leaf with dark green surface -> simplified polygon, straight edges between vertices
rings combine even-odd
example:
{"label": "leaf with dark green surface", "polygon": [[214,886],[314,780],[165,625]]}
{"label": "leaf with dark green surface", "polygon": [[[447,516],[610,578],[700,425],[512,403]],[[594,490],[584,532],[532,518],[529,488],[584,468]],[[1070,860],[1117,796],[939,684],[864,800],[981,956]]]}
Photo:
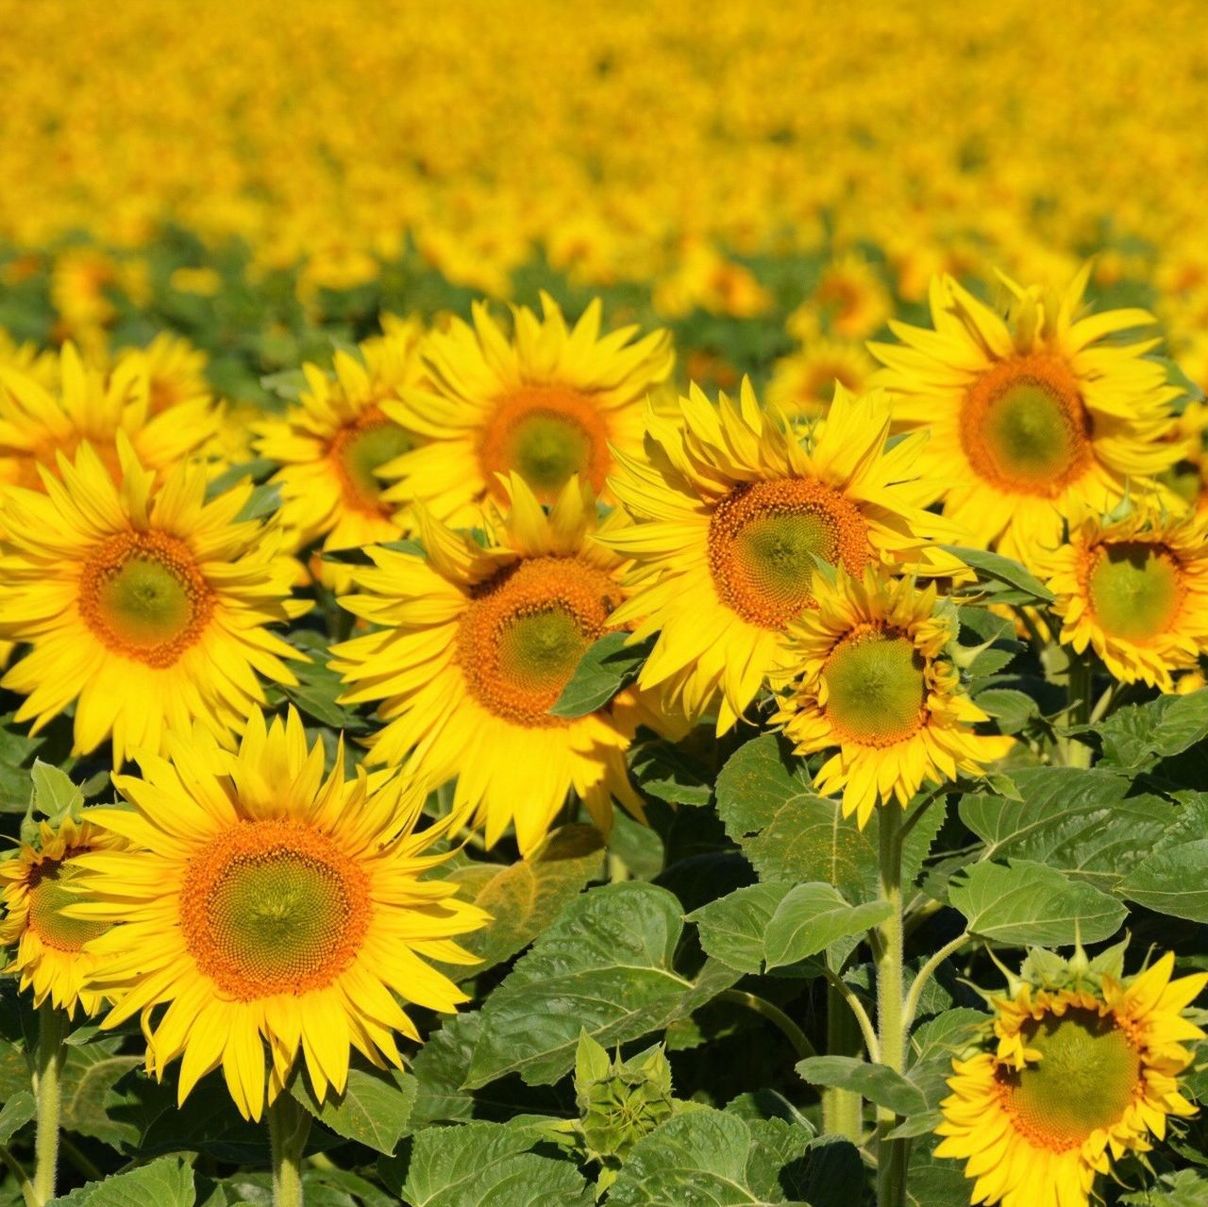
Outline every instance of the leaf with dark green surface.
{"label": "leaf with dark green surface", "polygon": [[510,865],[472,863],[441,876],[445,879],[463,885],[462,894],[488,912],[492,920],[485,928],[460,938],[461,945],[482,959],[479,965],[444,969],[456,979],[463,979],[512,957],[535,939],[588,884],[602,874],[604,862],[604,839],[598,830],[589,825],[568,825],[552,831],[530,856]]}
{"label": "leaf with dark green surface", "polygon": [[765,940],[768,925],[777,907],[792,887],[788,882],[769,882],[741,888],[708,904],[688,915],[687,919],[697,925],[701,946],[707,954],[743,973],[756,974],[762,971],[766,953]]}
{"label": "leaf with dark green surface", "polygon": [[351,734],[364,732],[369,728],[366,720],[351,709],[339,703],[339,696],[347,689],[341,677],[330,668],[330,649],[322,635],[310,630],[300,630],[290,635],[291,643],[306,656],[307,662],[292,662],[291,667],[299,681],[295,684],[282,684],[279,689],[304,716],[334,730]]}
{"label": "leaf with dark green surface", "polygon": [[166,1156],[142,1166],[115,1174],[100,1181],[90,1182],[67,1195],[51,1199],[48,1207],[193,1207],[196,1197],[193,1174],[187,1163],[179,1157]]}
{"label": "leaf with dark green surface", "polygon": [[122,1040],[107,1037],[81,1046],[69,1045],[62,1073],[62,1127],[67,1131],[89,1136],[117,1148],[135,1145],[139,1137],[138,1128],[122,1118],[120,1109],[130,1106],[136,1099],[135,1091],[116,1088],[119,1082],[132,1070],[143,1066],[142,1057],[121,1054]]}
{"label": "leaf with dark green surface", "polygon": [[1149,766],[1156,760],[1181,754],[1208,736],[1208,688],[1186,695],[1163,695],[1148,703],[1123,707],[1095,727],[1101,736],[1103,749],[1102,765],[1133,771]]}
{"label": "leaf with dark green surface", "polygon": [[796,1066],[797,1073],[808,1083],[813,1085],[848,1089],[877,1104],[904,1116],[927,1110],[928,1104],[921,1090],[909,1080],[885,1065],[871,1063],[858,1057],[840,1056],[818,1056],[799,1061]]}
{"label": "leaf with dark green surface", "polygon": [[706,806],[712,801],[713,787],[713,771],[691,757],[681,746],[663,741],[655,741],[642,746],[633,757],[631,772],[635,783],[648,795],[670,803],[698,807]]}
{"label": "leaf with dark green surface", "polygon": [[1130,872],[1120,887],[1121,894],[1129,900],[1159,913],[1203,923],[1208,922],[1208,838],[1200,838],[1163,849],[1152,854]]}
{"label": "leaf with dark green surface", "polygon": [[25,813],[29,805],[31,790],[31,764],[36,753],[46,741],[45,735],[30,737],[23,732],[23,727],[12,726],[12,714],[0,718],[0,813]]}
{"label": "leaf with dark green surface", "polygon": [[767,969],[790,965],[823,951],[832,943],[842,938],[860,935],[884,921],[892,911],[888,902],[876,901],[854,906],[848,903],[839,892],[828,884],[810,883],[795,886],[780,901],[768,923],[765,935]]}
{"label": "leaf with dark green surface", "polygon": [[1046,604],[1053,602],[1055,596],[1020,563],[995,553],[968,547],[945,545],[944,549],[958,558],[975,571],[979,581],[990,586],[995,601],[1003,603]]}
{"label": "leaf with dark green surface", "polygon": [[679,901],[668,891],[639,881],[601,887],[574,900],[489,996],[482,1010],[482,1027],[466,1085],[476,1088],[514,1071],[530,1084],[551,1084],[572,1067],[581,1028],[606,1047],[643,1036],[688,1015],[738,979],[738,972],[710,961],[693,980],[673,969],[673,958],[684,926]]}
{"label": "leaf with dark green surface", "polygon": [[627,645],[630,634],[623,632],[609,633],[598,640],[585,652],[574,673],[550,711],[551,715],[574,718],[596,711],[636,678],[653,645],[653,639]]}
{"label": "leaf with dark green surface", "polygon": [[1167,802],[1151,794],[1125,798],[1131,787],[1130,778],[1099,769],[1085,770],[1068,767],[1017,768],[1011,775],[1021,801],[985,794],[965,794],[960,803],[960,819],[986,843],[985,858],[1028,859],[1048,865],[1106,891],[1113,891],[1126,873],[1146,856],[1178,812]]}
{"label": "leaf with dark green surface", "polygon": [[989,1016],[983,1012],[967,1007],[959,1007],[941,1013],[918,1026],[910,1036],[910,1064],[907,1078],[921,1090],[929,1107],[934,1108],[947,1093],[946,1079],[952,1074],[952,1061],[972,1041],[980,1027],[987,1023]]}
{"label": "leaf with dark green surface", "polygon": [[[1032,718],[1039,714],[1039,706],[1034,698],[1026,693],[1015,689],[994,687],[989,687],[977,693],[975,699],[976,704],[997,721],[998,729],[1005,734],[1015,734],[1024,729]],[[991,654],[997,651],[986,651]]]}
{"label": "leaf with dark green surface", "polygon": [[385,1154],[392,1154],[400,1139],[408,1133],[411,1113],[419,1087],[415,1077],[399,1070],[383,1070],[355,1065],[350,1068],[344,1093],[337,1096],[330,1092],[321,1104],[316,1099],[308,1078],[299,1074],[289,1086],[293,1098],[332,1132]]}
{"label": "leaf with dark green surface", "polygon": [[24,1089],[5,1098],[0,1108],[0,1145],[7,1144],[11,1137],[27,1123],[34,1119],[37,1108],[32,1094]]}
{"label": "leaf with dark green surface", "polygon": [[392,1187],[410,1207],[543,1207],[554,1204],[567,1207],[591,1207],[595,1196],[571,1159],[531,1152],[541,1139],[541,1132],[524,1123],[496,1124],[478,1122],[449,1128],[428,1128],[415,1137],[404,1181]]}
{"label": "leaf with dark green surface", "polygon": [[1056,946],[1074,943],[1078,939],[1087,943],[1105,940],[1116,933],[1127,915],[1124,906],[1085,881],[1074,881],[1057,869],[1026,860],[1013,860],[1009,865],[981,862],[954,875],[949,886],[949,902],[966,917],[969,930],[987,940],[1017,946]]}

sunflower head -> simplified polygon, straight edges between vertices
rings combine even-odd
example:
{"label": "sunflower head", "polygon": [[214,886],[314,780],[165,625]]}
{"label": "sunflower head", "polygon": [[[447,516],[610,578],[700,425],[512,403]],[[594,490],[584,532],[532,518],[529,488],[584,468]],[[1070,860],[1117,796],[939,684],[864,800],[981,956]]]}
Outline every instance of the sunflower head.
{"label": "sunflower head", "polygon": [[142,1014],[148,1041],[148,1066],[158,1077],[176,1057],[183,1057],[179,1090],[182,1102],[201,1076],[220,1065],[240,1112],[253,1119],[283,1089],[300,1054],[316,1098],[344,1091],[352,1048],[379,1066],[402,1064],[394,1033],[420,1039],[404,1003],[450,1012],[466,996],[425,960],[473,964],[474,958],[452,940],[485,924],[486,914],[455,897],[456,886],[422,875],[439,862],[449,822],[421,831],[423,794],[392,771],[346,778],[342,743],[330,774],[325,774],[322,743],[309,746],[297,713],[267,723],[257,711],[236,754],[225,753],[199,732],[170,739],[167,758],[143,758],[141,776],[114,777],[132,808],[94,810],[94,823],[129,842],[127,850],[96,851],[80,859],[90,903],[75,912],[109,928],[85,948],[96,960],[91,986],[116,1000],[105,1028]]}
{"label": "sunflower head", "polygon": [[795,669],[776,718],[801,754],[838,748],[819,771],[815,781],[822,792],[842,791],[844,814],[855,813],[862,828],[878,803],[894,798],[904,805],[925,782],[941,782],[956,771],[977,776],[1010,749],[1011,739],[976,734],[974,724],[990,719],[965,695],[948,649],[956,634],[956,616],[932,585],[921,589],[909,578],[895,578],[871,568],[855,578],[842,569],[814,574],[815,608],[802,614],[793,631],[786,662]]}
{"label": "sunflower head", "polygon": [[120,839],[91,824],[86,814],[82,817],[66,816],[38,823],[32,837],[0,864],[0,945],[16,947],[6,971],[20,976],[20,989],[32,991],[35,1007],[47,1000],[72,1015],[78,1004],[88,1016],[98,1012],[104,996],[86,986],[97,961],[83,948],[108,929],[108,923],[71,916],[65,909],[88,899],[78,860],[89,851],[120,847]]}
{"label": "sunflower head", "polygon": [[1055,1195],[1060,1203],[1088,1203],[1097,1173],[1109,1173],[1111,1162],[1127,1152],[1148,1152],[1152,1137],[1163,1138],[1168,1118],[1190,1116],[1195,1110],[1180,1092],[1179,1077],[1193,1059],[1188,1045],[1205,1036],[1185,1015],[1186,1008],[1208,983],[1208,973],[1171,980],[1174,960],[1169,953],[1134,977],[1122,976],[1123,945],[1089,961],[1080,950],[1070,962],[1046,952],[1033,952],[1005,996],[991,998],[994,1013],[979,1041],[954,1063],[953,1094],[943,1102],[937,1155],[965,1159],[975,1201],[1025,1207]]}
{"label": "sunflower head", "polygon": [[1144,681],[1165,691],[1174,691],[1174,672],[1195,668],[1208,636],[1208,513],[1189,512],[1174,516],[1148,505],[1126,508],[1114,518],[1087,517],[1072,529],[1069,541],[1053,553],[1044,566],[1055,600],[1052,611],[1062,619],[1061,640],[1080,652],[1091,646],[1114,676],[1124,682]]}

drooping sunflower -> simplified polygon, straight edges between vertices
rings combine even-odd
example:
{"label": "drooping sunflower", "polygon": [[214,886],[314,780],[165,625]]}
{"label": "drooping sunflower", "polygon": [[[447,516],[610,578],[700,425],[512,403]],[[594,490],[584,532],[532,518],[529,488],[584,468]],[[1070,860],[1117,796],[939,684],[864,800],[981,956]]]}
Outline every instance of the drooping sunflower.
{"label": "drooping sunflower", "polygon": [[258,675],[279,683],[297,682],[281,659],[299,656],[267,627],[301,614],[309,605],[289,598],[294,565],[283,549],[283,534],[272,522],[236,520],[253,487],[240,484],[207,503],[205,469],[199,465],[178,465],[159,486],[123,441],[119,441],[121,480],[116,482],[89,444],[81,445],[74,462],[60,456],[57,479],[44,470],[45,494],[11,487],[0,517],[5,536],[0,557],[0,637],[32,647],[9,669],[0,686],[28,696],[15,715],[37,731],[74,702],[74,754],[88,754],[110,737],[116,765],[141,749],[158,750],[166,728],[181,729],[198,720],[223,743],[242,729],[249,711],[265,699]]}
{"label": "drooping sunflower", "polygon": [[1074,528],[1067,542],[1047,560],[1047,582],[1056,599],[1051,609],[1062,618],[1061,641],[1081,652],[1091,645],[1114,677],[1123,682],[1143,681],[1168,692],[1174,690],[1171,672],[1193,668],[1208,645],[1208,512],[1190,512],[1176,518],[1160,511],[1138,508],[1114,523],[1089,516]]}
{"label": "drooping sunflower", "polygon": [[935,1155],[966,1160],[966,1176],[973,1180],[972,1202],[1015,1207],[1088,1207],[1097,1174],[1109,1174],[1113,1161],[1130,1152],[1149,1152],[1152,1137],[1164,1138],[1168,1118],[1191,1116],[1196,1110],[1180,1093],[1179,1076],[1193,1060],[1185,1044],[1205,1037],[1182,1013],[1208,983],[1206,973],[1170,980],[1175,960],[1169,952],[1140,974],[1127,979],[1116,973],[1091,971],[1054,986],[1023,980],[1006,996],[995,999],[992,1032],[976,1052],[954,1062],[950,1096],[940,1104],[944,1119],[935,1131],[944,1138]]}
{"label": "drooping sunflower", "polygon": [[507,502],[500,475],[519,474],[543,503],[553,503],[567,482],[576,475],[600,496],[614,463],[613,451],[640,452],[645,393],[669,376],[674,358],[669,333],[657,330],[637,339],[637,327],[625,327],[600,336],[602,305],[595,300],[571,329],[556,302],[542,294],[543,318],[525,307],[514,307],[514,335],[510,341],[482,304],[473,309],[473,327],[455,319],[448,331],[431,333],[422,350],[430,381],[403,391],[403,401],[384,409],[403,426],[421,434],[427,442],[383,468],[383,475],[398,478],[385,497],[400,506],[421,501],[436,517],[458,526],[474,526],[484,501]]}
{"label": "drooping sunflower", "polygon": [[406,388],[418,386],[425,376],[416,351],[422,332],[418,323],[395,323],[385,335],[360,344],[358,356],[338,350],[330,376],[313,363],[302,366],[308,385],[283,417],[259,424],[258,453],[282,465],[271,480],[282,487],[282,522],[296,533],[300,546],[322,538],[324,549],[344,549],[398,538],[404,530],[396,518],[399,507],[383,499],[384,484],[376,471],[416,445],[418,439],[384,412]]}
{"label": "drooping sunflower", "polygon": [[166,758],[146,754],[140,760],[142,776],[116,775],[114,783],[134,808],[91,810],[95,824],[127,840],[131,849],[80,856],[90,902],[69,907],[72,914],[111,928],[85,947],[97,962],[93,985],[117,1001],[103,1027],[142,1015],[150,1069],[161,1078],[168,1064],[181,1056],[179,1099],[182,1103],[200,1078],[220,1065],[231,1094],[242,1115],[255,1119],[282,1090],[300,1054],[316,1098],[344,1092],[352,1047],[380,1067],[403,1064],[393,1033],[421,1038],[398,999],[440,1011],[453,1011],[467,996],[424,960],[461,964],[475,962],[452,938],[480,928],[487,915],[456,897],[456,885],[420,876],[447,856],[428,853],[443,827],[415,832],[425,797],[397,774],[379,772],[346,780],[342,742],[331,774],[325,778],[322,742],[310,747],[296,712],[270,724],[254,709],[237,753],[228,755],[197,733],[169,736]]}
{"label": "drooping sunflower", "polygon": [[876,379],[894,396],[894,423],[906,429],[928,428],[931,437],[924,454],[926,468],[948,478],[944,510],[980,544],[1032,565],[1060,544],[1064,519],[1087,511],[1108,512],[1125,494],[1126,482],[1134,495],[1153,489],[1152,479],[1178,461],[1179,447],[1166,439],[1173,423],[1170,404],[1180,391],[1165,384],[1163,367],[1145,357],[1156,345],[1155,339],[1125,335],[1154,321],[1146,311],[1130,308],[1087,314],[1082,302],[1090,268],[1085,268],[1058,298],[1006,281],[1013,300],[1005,318],[945,275],[932,282],[930,301],[934,331],[891,322],[899,345],[873,344],[869,349],[887,368]]}
{"label": "drooping sunflower", "polygon": [[1011,749],[1010,737],[976,735],[972,726],[990,719],[961,689],[959,673],[944,652],[956,635],[956,616],[939,601],[934,584],[920,589],[908,578],[891,578],[870,568],[854,577],[840,567],[833,578],[819,571],[812,586],[816,607],[802,615],[792,634],[790,660],[800,673],[774,721],[783,725],[800,755],[835,749],[815,776],[815,785],[824,795],[842,791],[843,815],[855,814],[862,829],[879,804],[895,799],[904,806],[925,783],[940,783],[961,773],[977,775]]}
{"label": "drooping sunflower", "polygon": [[942,488],[917,470],[924,435],[907,437],[888,450],[889,404],[879,394],[856,399],[840,387],[825,421],[803,444],[778,410],[761,408],[745,380],[737,403],[722,393],[716,407],[696,388],[680,404],[679,422],[649,414],[645,456],[619,455],[622,467],[612,480],[613,491],[638,524],[613,530],[602,539],[635,562],[627,578],[634,594],[617,613],[616,623],[634,626],[638,638],[660,633],[638,681],[644,689],[660,687],[692,717],[699,716],[721,692],[718,732],[731,726],[782,662],[790,624],[812,604],[812,583],[817,557],[857,574],[875,562],[947,564],[933,540],[954,536],[943,520],[923,510]]}
{"label": "drooping sunflower", "polygon": [[59,454],[72,457],[83,442],[88,442],[113,474],[119,473],[117,447],[119,432],[130,441],[142,464],[156,470],[166,469],[198,454],[213,433],[216,421],[209,396],[192,397],[152,414],[148,365],[145,355],[124,357],[109,373],[85,364],[72,344],[65,345],[59,355],[56,389],[49,388],[35,376],[0,363],[0,480],[36,490],[44,490],[41,468],[55,472]]}
{"label": "drooping sunflower", "polygon": [[73,1015],[78,1004],[91,1017],[101,1008],[104,996],[84,986],[97,965],[96,957],[83,950],[85,943],[105,932],[107,923],[69,917],[60,912],[65,905],[80,902],[78,857],[92,850],[120,848],[122,839],[93,825],[85,816],[80,821],[67,816],[56,825],[40,821],[35,841],[22,843],[13,856],[0,864],[0,946],[15,945],[16,951],[5,972],[19,975],[21,992],[31,988],[35,1007],[48,998],[55,1007]]}
{"label": "drooping sunflower", "polygon": [[[621,559],[591,538],[598,528],[592,491],[572,478],[547,515],[521,478],[511,475],[509,508],[489,519],[485,546],[444,526],[422,508],[417,516],[425,557],[377,548],[367,550],[375,565],[353,571],[360,593],[341,598],[343,607],[381,628],[335,647],[333,664],[349,685],[346,702],[378,701],[385,726],[375,737],[368,758],[376,763],[402,762],[430,788],[457,777],[453,806],[485,824],[487,844],[494,844],[512,821],[522,850],[534,849],[573,789],[603,830],[610,824],[613,798],[640,816],[641,802],[629,780],[624,756],[639,723],[658,724],[640,695],[629,691],[601,710],[572,719],[549,714],[589,644],[616,626],[611,616],[622,598]],[[606,533],[624,519],[615,511],[599,528]]]}

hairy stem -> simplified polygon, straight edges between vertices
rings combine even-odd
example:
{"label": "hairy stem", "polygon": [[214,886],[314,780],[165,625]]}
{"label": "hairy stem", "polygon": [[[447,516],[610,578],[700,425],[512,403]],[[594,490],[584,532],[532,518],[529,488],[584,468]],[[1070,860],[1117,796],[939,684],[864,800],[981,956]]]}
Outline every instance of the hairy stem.
{"label": "hairy stem", "polygon": [[[903,995],[904,931],[901,879],[901,843],[903,816],[895,802],[879,809],[879,869],[881,898],[890,906],[890,914],[880,926],[880,950],[876,961],[877,1015],[880,1061],[899,1074],[905,1074],[906,1033]],[[891,1109],[878,1106],[877,1112],[877,1207],[904,1207],[906,1142],[887,1140],[887,1135],[897,1124],[897,1114]]]}
{"label": "hairy stem", "polygon": [[271,1149],[273,1198],[274,1207],[302,1207],[303,1199],[301,1176],[301,1160],[311,1123],[311,1116],[285,1092],[281,1092],[267,1110]]}
{"label": "hairy stem", "polygon": [[915,977],[905,998],[902,1023],[904,1035],[908,1035],[918,1008],[922,993],[931,978],[944,961],[969,942],[972,937],[968,932],[964,932],[938,950],[924,963]]}
{"label": "hairy stem", "polygon": [[[822,1097],[824,1132],[845,1137],[858,1146],[861,1142],[863,1131],[863,1100],[859,1093],[838,1087],[825,1087]],[[827,999],[827,1055],[859,1056],[864,1048],[859,1022],[833,984],[828,984]]]}
{"label": "hairy stem", "polygon": [[65,1040],[68,1028],[67,1015],[45,1000],[38,1010],[38,1036],[33,1077],[33,1087],[36,1104],[35,1170],[32,1182],[35,1203],[40,1207],[55,1197],[57,1174],[61,1104],[61,1074],[66,1054]]}

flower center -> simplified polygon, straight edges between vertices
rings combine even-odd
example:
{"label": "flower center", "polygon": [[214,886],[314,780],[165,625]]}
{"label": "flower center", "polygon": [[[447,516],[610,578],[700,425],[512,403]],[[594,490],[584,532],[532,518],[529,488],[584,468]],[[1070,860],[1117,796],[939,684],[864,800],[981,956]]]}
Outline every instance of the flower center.
{"label": "flower center", "polygon": [[354,509],[375,514],[388,514],[391,508],[382,506],[381,497],[384,484],[374,471],[413,448],[413,441],[405,430],[385,417],[376,407],[363,413],[355,423],[342,428],[332,440],[330,454],[332,462],[340,479],[346,504]]}
{"label": "flower center", "polygon": [[600,411],[590,396],[564,386],[523,386],[499,399],[482,435],[479,450],[480,466],[492,492],[502,498],[496,474],[518,473],[542,502],[552,502],[573,474],[590,483],[596,492],[601,491],[611,463],[607,445],[609,435]]}
{"label": "flower center", "polygon": [[203,634],[212,613],[212,594],[188,547],[178,539],[159,532],[124,532],[107,540],[87,559],[80,577],[79,609],[84,621],[109,649],[157,668],[171,665]]}
{"label": "flower center", "polygon": [[961,408],[960,429],[962,447],[976,473],[1005,492],[1053,498],[1083,473],[1091,461],[1091,426],[1075,376],[1063,361],[1044,354],[1029,354],[1002,361],[980,375],[968,390]]}
{"label": "flower center", "polygon": [[1017,1127],[1035,1145],[1059,1152],[1080,1146],[1096,1130],[1110,1127],[1121,1119],[1141,1081],[1141,1055],[1111,1015],[1102,1018],[1095,1010],[1070,1009],[1060,1018],[1050,1014],[1040,1021],[1029,1020],[1022,1028],[1026,1046],[1039,1052],[1042,1059],[1019,1072],[1000,1067],[996,1075],[1005,1107],[1014,1117]]}
{"label": "flower center", "polygon": [[895,630],[863,625],[842,639],[828,657],[821,674],[826,688],[825,714],[842,740],[883,748],[907,739],[920,729],[925,719],[925,661],[908,637]]}
{"label": "flower center", "polygon": [[[84,898],[69,887],[71,877],[70,858],[60,861],[45,861],[31,869],[28,891],[28,925],[45,946],[61,952],[78,953],[88,941],[104,933],[108,928],[108,924],[65,916],[59,911],[65,906],[79,903]],[[85,849],[81,848],[73,853],[80,854]]]}
{"label": "flower center", "polygon": [[181,920],[185,944],[200,968],[225,993],[243,1002],[278,994],[299,994],[331,984],[356,958],[367,930],[371,910],[368,879],[363,869],[339,850],[327,835],[293,819],[243,822],[217,837],[188,864],[181,895]]}
{"label": "flower center", "polygon": [[522,560],[481,585],[460,624],[457,658],[470,691],[483,706],[496,715],[528,727],[545,727],[569,724],[568,720],[548,714],[572,676],[583,653],[606,630],[607,618],[621,600],[619,586],[607,574],[575,558],[542,557]]}
{"label": "flower center", "polygon": [[782,479],[739,486],[719,503],[710,521],[708,540],[710,569],[721,600],[751,624],[780,631],[813,602],[810,588],[817,561],[843,565],[852,575],[861,573],[869,557],[867,526],[856,505],[833,489],[813,479]]}
{"label": "flower center", "polygon": [[1100,545],[1091,555],[1087,589],[1091,606],[1100,625],[1111,636],[1138,642],[1155,639],[1170,630],[1181,607],[1184,591],[1179,563],[1166,546],[1141,540]]}

